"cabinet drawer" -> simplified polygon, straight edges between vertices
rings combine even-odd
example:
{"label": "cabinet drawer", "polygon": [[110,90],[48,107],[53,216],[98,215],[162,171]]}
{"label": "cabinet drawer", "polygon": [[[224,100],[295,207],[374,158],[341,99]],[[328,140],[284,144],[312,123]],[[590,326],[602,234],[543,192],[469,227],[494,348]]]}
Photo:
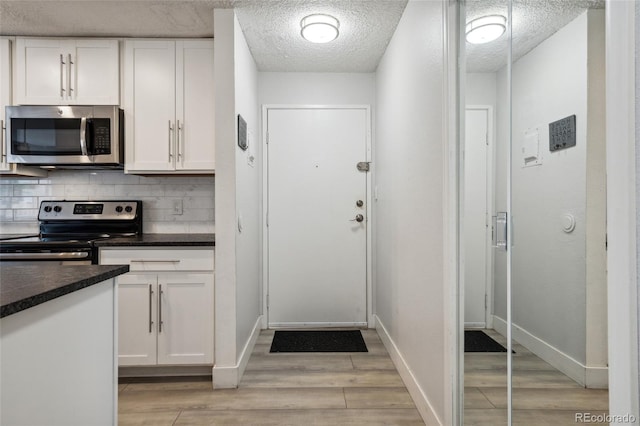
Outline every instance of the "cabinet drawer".
{"label": "cabinet drawer", "polygon": [[130,271],[210,271],[214,270],[214,250],[192,249],[169,249],[165,248],[159,249],[100,249],[100,264],[105,265],[114,265],[125,264],[130,266]]}

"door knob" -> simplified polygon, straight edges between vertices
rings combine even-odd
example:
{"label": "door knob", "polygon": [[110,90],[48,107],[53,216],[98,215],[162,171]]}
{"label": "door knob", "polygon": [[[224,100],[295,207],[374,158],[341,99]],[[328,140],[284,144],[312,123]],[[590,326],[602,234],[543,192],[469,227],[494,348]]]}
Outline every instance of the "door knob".
{"label": "door knob", "polygon": [[359,200],[356,202],[356,206],[358,207],[362,207],[364,204],[365,203],[361,200]]}
{"label": "door knob", "polygon": [[364,218],[362,214],[357,214],[355,218],[350,220],[351,221],[361,222],[365,219]]}

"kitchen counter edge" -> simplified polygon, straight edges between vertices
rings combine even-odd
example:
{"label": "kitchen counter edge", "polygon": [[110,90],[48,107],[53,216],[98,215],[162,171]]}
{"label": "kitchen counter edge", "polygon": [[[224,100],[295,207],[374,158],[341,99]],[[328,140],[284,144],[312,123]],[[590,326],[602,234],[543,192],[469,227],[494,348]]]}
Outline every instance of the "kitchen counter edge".
{"label": "kitchen counter edge", "polygon": [[215,234],[144,234],[133,237],[114,238],[97,241],[94,244],[98,247],[138,246],[215,246]]}
{"label": "kitchen counter edge", "polygon": [[46,302],[126,273],[130,270],[128,265],[88,265],[70,266],[30,264],[26,265],[0,265],[0,276],[2,283],[0,290],[0,319]]}

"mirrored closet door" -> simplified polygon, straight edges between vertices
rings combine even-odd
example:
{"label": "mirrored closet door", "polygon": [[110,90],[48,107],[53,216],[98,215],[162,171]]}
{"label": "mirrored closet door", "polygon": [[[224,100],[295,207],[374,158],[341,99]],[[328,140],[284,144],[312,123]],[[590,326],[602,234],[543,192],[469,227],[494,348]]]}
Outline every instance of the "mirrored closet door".
{"label": "mirrored closet door", "polygon": [[461,49],[465,63],[460,79],[465,113],[461,120],[461,161],[460,222],[461,284],[464,296],[464,425],[501,425],[574,424],[587,414],[606,413],[608,406],[607,384],[605,187],[604,34],[604,2],[551,0],[461,1]]}

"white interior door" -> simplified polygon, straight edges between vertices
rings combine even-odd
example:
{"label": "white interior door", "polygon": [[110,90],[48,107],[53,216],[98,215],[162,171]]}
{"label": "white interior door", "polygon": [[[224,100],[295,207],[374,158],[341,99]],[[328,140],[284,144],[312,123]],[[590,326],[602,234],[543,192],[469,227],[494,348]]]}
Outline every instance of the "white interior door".
{"label": "white interior door", "polygon": [[[269,327],[295,326],[299,327],[361,325],[367,325],[367,173],[357,169],[357,163],[367,161],[368,108],[302,108],[298,109],[267,109],[268,151],[268,309]],[[358,214],[363,216],[361,223],[355,220]]]}
{"label": "white interior door", "polygon": [[487,264],[489,231],[488,198],[488,173],[487,166],[489,142],[488,121],[489,117],[487,108],[466,109],[464,157],[464,214],[463,218],[464,234],[464,272],[465,314],[464,319],[466,327],[486,327],[487,291]]}

